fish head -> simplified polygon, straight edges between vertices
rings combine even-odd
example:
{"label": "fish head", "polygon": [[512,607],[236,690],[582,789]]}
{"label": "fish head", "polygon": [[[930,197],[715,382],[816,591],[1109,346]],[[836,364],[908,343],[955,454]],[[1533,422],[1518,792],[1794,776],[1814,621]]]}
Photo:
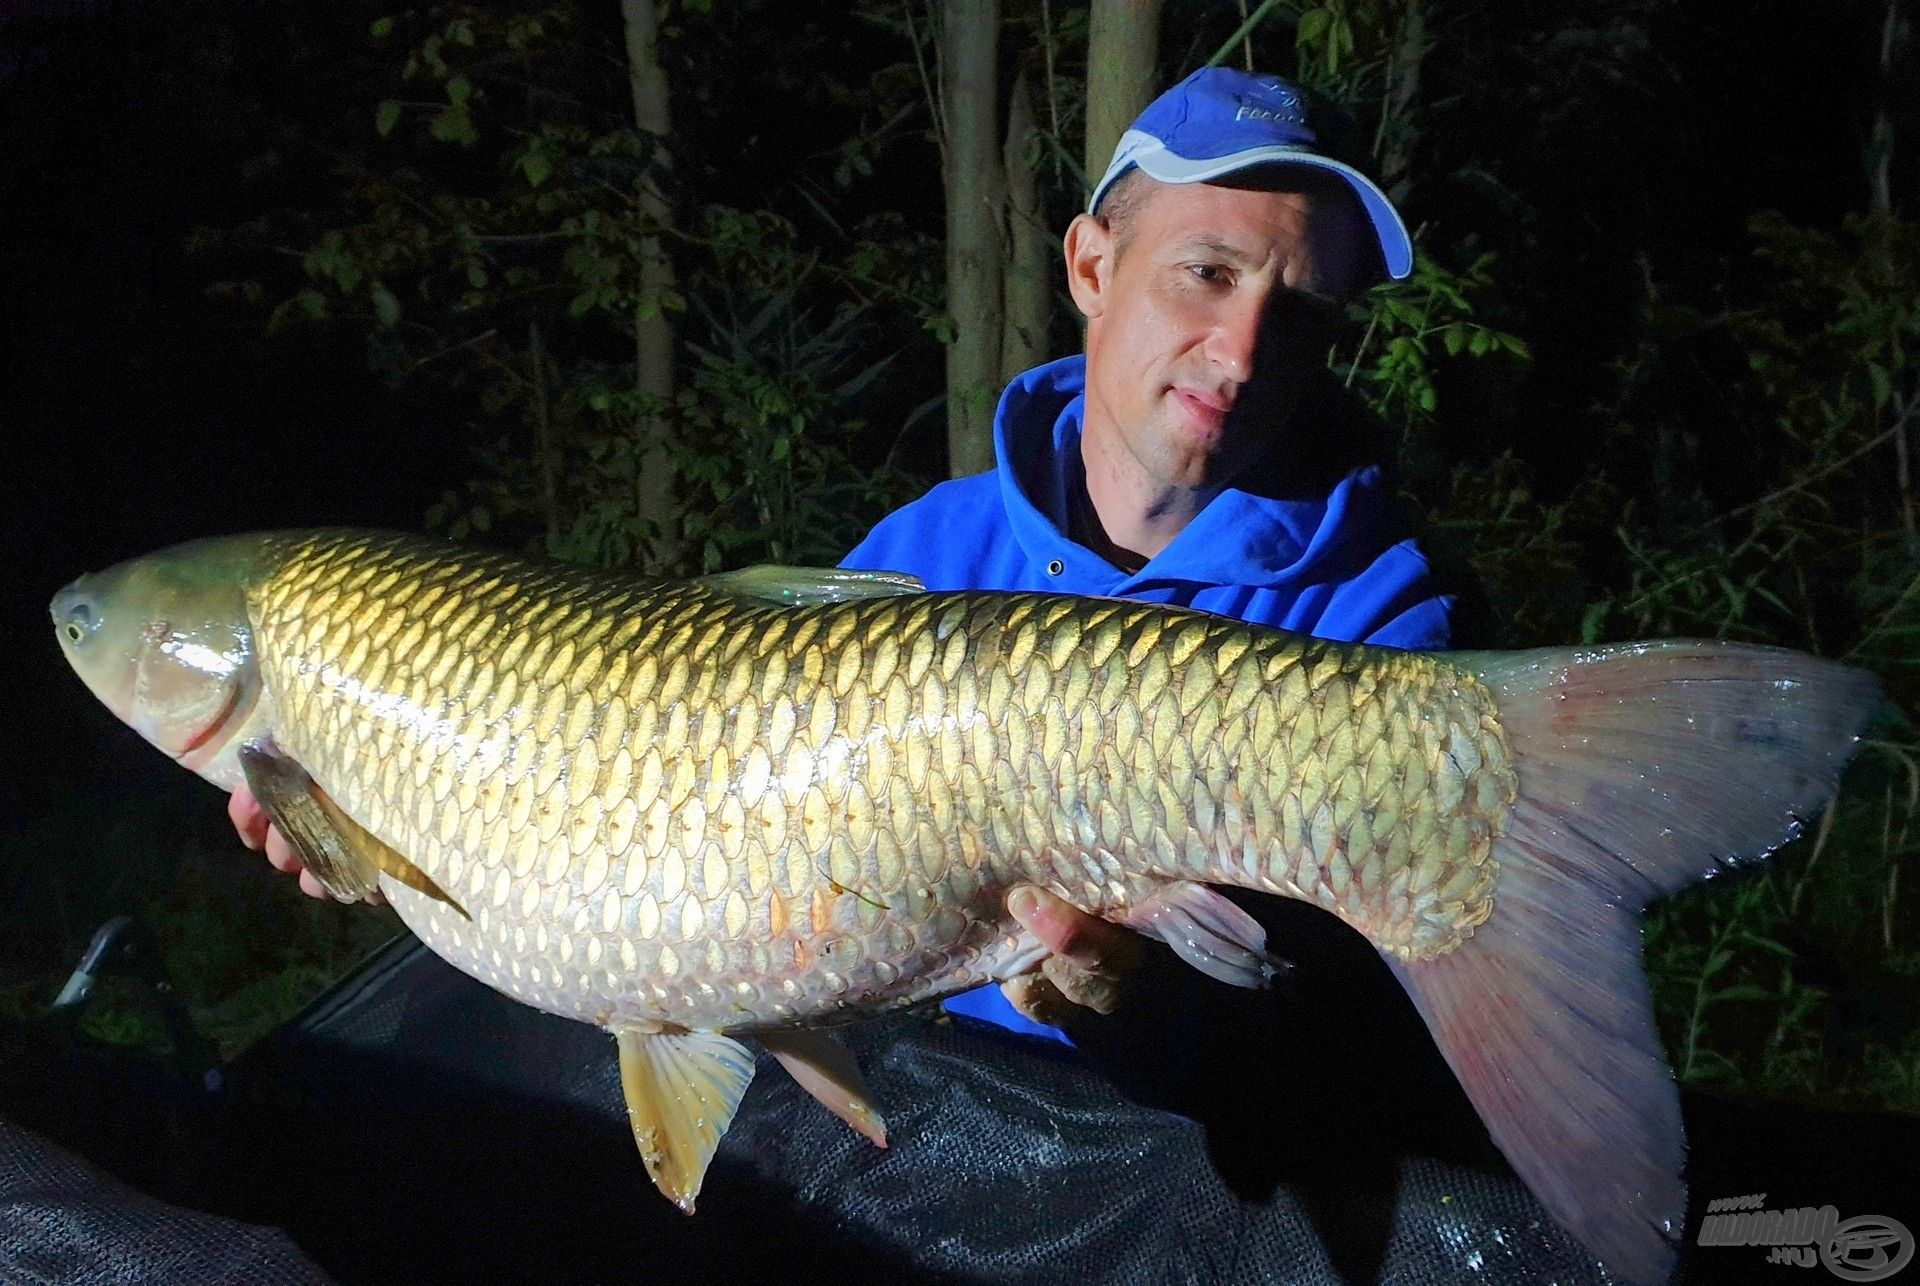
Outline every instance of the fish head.
{"label": "fish head", "polygon": [[76,673],[101,702],[140,735],[182,765],[229,789],[238,783],[239,730],[248,725],[261,701],[261,685],[246,594],[260,542],[230,538],[195,542],[134,559],[77,579],[55,594],[50,609],[59,644]]}

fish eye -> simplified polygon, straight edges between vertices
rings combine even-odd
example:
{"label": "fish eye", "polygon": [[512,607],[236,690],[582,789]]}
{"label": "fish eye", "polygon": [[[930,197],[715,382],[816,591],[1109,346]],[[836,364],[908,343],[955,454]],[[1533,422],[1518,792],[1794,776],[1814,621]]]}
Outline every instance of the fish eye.
{"label": "fish eye", "polygon": [[93,624],[92,613],[86,605],[80,604],[71,609],[65,622],[62,627],[62,631],[69,642],[76,645],[84,641]]}

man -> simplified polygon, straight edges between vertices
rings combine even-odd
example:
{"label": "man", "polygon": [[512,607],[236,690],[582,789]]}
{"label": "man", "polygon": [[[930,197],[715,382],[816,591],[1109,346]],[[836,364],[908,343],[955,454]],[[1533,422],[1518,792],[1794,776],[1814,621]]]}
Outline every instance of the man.
{"label": "man", "polygon": [[[1411,271],[1412,245],[1393,206],[1368,178],[1319,152],[1296,89],[1279,79],[1208,67],[1152,102],[1121,140],[1108,170],[1063,240],[1070,292],[1087,323],[1085,353],[1025,372],[1004,392],[996,419],[996,470],[943,484],[884,520],[843,562],[846,567],[912,572],[933,589],[1016,589],[1120,596],[1173,603],[1330,638],[1427,649],[1447,643],[1449,600],[1435,595],[1423,556],[1390,531],[1390,501],[1379,460],[1369,459],[1371,423],[1330,385],[1324,359],[1340,307],[1381,271],[1398,279]],[[1111,1009],[1115,980],[1141,958],[1141,940],[1030,885],[1010,891],[1009,910],[1055,954],[1040,973],[950,1000],[948,1009],[1055,1038],[1072,1005]],[[244,840],[317,897],[324,894],[243,790],[229,808]]]}
{"label": "man", "polygon": [[[1381,463],[1366,460],[1370,427],[1328,380],[1324,360],[1338,310],[1381,269],[1398,279],[1411,272],[1412,246],[1398,214],[1371,180],[1318,152],[1296,89],[1280,79],[1208,67],[1152,102],[1120,141],[1110,166],[1063,240],[1070,293],[1086,320],[1085,353],[1023,373],[1004,392],[995,422],[996,470],[943,484],[884,520],[843,562],[846,567],[912,572],[933,589],[1017,589],[1117,596],[1175,603],[1323,637],[1420,649],[1447,644],[1449,600],[1435,594],[1423,556],[1390,533]],[[1012,890],[1009,909],[1056,954],[1041,973],[949,1000],[948,1009],[1056,1039],[1071,1002],[1108,1009],[1113,981],[1140,957],[1139,939],[1034,887]]]}

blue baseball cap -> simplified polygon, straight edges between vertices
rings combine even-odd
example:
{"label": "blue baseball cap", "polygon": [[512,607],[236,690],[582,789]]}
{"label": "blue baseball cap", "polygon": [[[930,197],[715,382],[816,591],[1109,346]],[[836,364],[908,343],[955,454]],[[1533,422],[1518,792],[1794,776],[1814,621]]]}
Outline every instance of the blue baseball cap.
{"label": "blue baseball cap", "polygon": [[1359,200],[1377,236],[1387,272],[1392,279],[1405,279],[1411,272],[1414,248],[1404,223],[1382,189],[1358,169],[1317,152],[1318,136],[1308,123],[1301,91],[1287,80],[1220,67],[1202,67],[1149,104],[1118,142],[1111,162],[1089,200],[1088,212],[1095,212],[1109,188],[1135,166],[1160,183],[1179,184],[1208,181],[1258,165],[1282,163],[1328,171],[1345,180]]}

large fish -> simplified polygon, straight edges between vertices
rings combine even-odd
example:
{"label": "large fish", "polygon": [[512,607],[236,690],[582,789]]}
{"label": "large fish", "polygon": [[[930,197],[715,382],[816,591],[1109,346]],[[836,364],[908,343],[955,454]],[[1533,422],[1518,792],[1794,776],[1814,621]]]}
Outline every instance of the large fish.
{"label": "large fish", "polygon": [[1870,676],[1787,650],[1690,642],[1502,653],[1424,654],[1328,643],[1161,605],[1037,594],[927,593],[902,576],[770,568],[682,583],[651,583],[393,534],[318,530],[198,541],[78,579],[52,602],[60,643],[83,680],[115,713],[183,765],[226,789],[248,784],[332,894],[352,901],[377,887],[432,950],[509,997],[613,1032],[635,1136],[657,1186],[688,1210],[753,1071],[756,1038],[829,1107],[880,1144],[885,1132],[852,1061],[823,1028],[1033,969],[1042,950],[1005,912],[1006,889],[1034,880],[1082,908],[1166,941],[1184,960],[1229,983],[1258,986],[1270,972],[1261,927],[1209,885],[1260,890],[1320,905],[1366,936],[1397,971],[1504,1155],[1552,1213],[1622,1275],[1667,1277],[1685,1208],[1678,1098],[1652,1022],[1635,915],[1648,900],[1785,842],[1825,800],[1879,693]]}

